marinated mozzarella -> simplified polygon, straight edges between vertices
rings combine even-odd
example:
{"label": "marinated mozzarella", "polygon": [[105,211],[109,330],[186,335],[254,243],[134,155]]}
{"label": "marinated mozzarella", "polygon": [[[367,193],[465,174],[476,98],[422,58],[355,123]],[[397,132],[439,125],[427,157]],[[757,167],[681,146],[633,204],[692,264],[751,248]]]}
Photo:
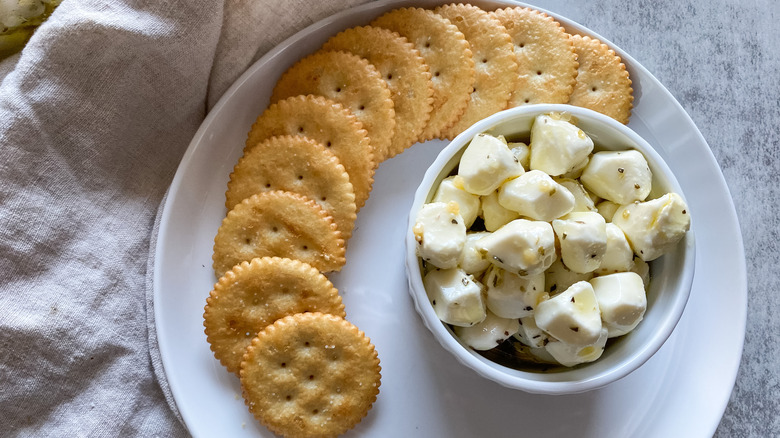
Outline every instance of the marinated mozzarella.
{"label": "marinated mozzarella", "polygon": [[545,289],[551,296],[556,295],[564,291],[574,284],[580,281],[588,281],[594,276],[594,272],[584,273],[577,273],[570,270],[566,267],[559,257],[545,272]]}
{"label": "marinated mozzarella", "polygon": [[582,281],[574,284],[565,291],[539,304],[534,315],[537,326],[559,341],[578,346],[585,346],[594,344],[600,336],[602,324],[599,308],[593,288],[590,283]]}
{"label": "marinated mozzarella", "polygon": [[457,326],[471,326],[480,322],[486,317],[486,308],[483,298],[484,286],[460,268],[433,270],[424,276],[424,285],[430,302],[438,318],[445,323]]}
{"label": "marinated mozzarella", "polygon": [[458,204],[454,202],[445,203],[435,202],[424,205],[417,215],[413,230],[418,246],[418,253],[421,258],[437,267],[445,269],[455,267],[466,240],[466,227],[460,214]]}
{"label": "marinated mozzarella", "polygon": [[550,340],[550,336],[538,327],[533,316],[527,316],[519,319],[520,326],[518,332],[513,336],[527,346],[534,348],[543,348]]}
{"label": "marinated mozzarella", "polygon": [[542,171],[547,174],[555,176],[564,174],[572,170],[590,154],[594,147],[594,143],[583,131],[573,124],[567,121],[547,115],[539,115],[535,119],[531,129],[530,156],[530,169]]}
{"label": "marinated mozzarella", "polygon": [[540,221],[531,221],[523,219],[516,219],[492,233],[480,239],[477,243],[477,247],[486,254],[489,261],[493,264],[513,273],[523,276],[538,274],[543,272],[555,261],[556,254],[554,245],[555,241],[553,230],[549,223]]}
{"label": "marinated mozzarella", "polygon": [[648,263],[647,263],[638,257],[634,256],[632,265],[629,271],[635,273],[641,277],[644,285],[646,288],[649,284],[650,278],[650,269]]}
{"label": "marinated mozzarella", "polygon": [[458,266],[469,274],[479,277],[486,271],[491,264],[482,251],[480,251],[476,243],[483,237],[484,237],[490,234],[487,232],[474,232],[470,233],[467,233],[465,243],[458,260]]}
{"label": "marinated mozzarella", "polygon": [[622,230],[612,223],[606,223],[606,234],[607,240],[606,251],[599,267],[596,271],[599,274],[607,274],[621,272],[625,272],[631,270],[634,255]]}
{"label": "marinated mozzarella", "polygon": [[650,279],[648,262],[673,247],[691,226],[686,205],[680,196],[673,193],[643,202],[651,190],[652,175],[643,156],[638,151],[593,152],[577,127],[555,116],[537,118],[531,143],[507,143],[504,138],[481,134],[475,136],[462,155],[457,174],[444,179],[437,188],[432,203],[421,208],[413,231],[418,242],[418,253],[427,263],[424,284],[435,313],[467,345],[476,350],[490,349],[512,337],[542,361],[571,366],[599,359],[609,337],[622,336],[634,329],[643,318],[648,304],[644,293]]}
{"label": "marinated mozzarella", "polygon": [[486,304],[488,309],[497,315],[506,318],[520,318],[533,315],[534,309],[543,301],[550,297],[544,290],[544,273],[525,276],[519,276],[493,265],[488,269],[483,280],[486,287]]}
{"label": "marinated mozzarella", "polygon": [[506,145],[509,147],[515,158],[524,169],[528,169],[530,162],[530,149],[528,145],[524,143],[520,142],[511,142]]}
{"label": "marinated mozzarella", "polygon": [[467,228],[471,227],[478,215],[480,207],[480,197],[467,192],[463,187],[462,181],[457,176],[451,176],[442,180],[431,202],[439,202],[448,203],[452,201],[457,203],[459,208],[459,212],[463,219]]}
{"label": "marinated mozzarella", "polygon": [[583,363],[592,362],[600,358],[605,348],[609,330],[602,328],[598,338],[593,344],[582,346],[573,345],[562,342],[549,342],[545,347],[546,351],[558,362],[565,366],[574,366]]}
{"label": "marinated mozzarella", "polygon": [[615,212],[620,206],[620,205],[608,200],[605,200],[598,203],[596,207],[599,213],[604,217],[606,222],[611,222]]}
{"label": "marinated mozzarella", "polygon": [[488,195],[481,197],[481,216],[483,219],[485,229],[490,232],[495,231],[513,220],[517,219],[520,217],[519,213],[507,209],[500,205],[498,201],[498,192],[495,191]]}
{"label": "marinated mozzarella", "polygon": [[488,311],[484,320],[472,326],[466,327],[456,326],[454,329],[455,334],[467,345],[475,350],[488,350],[493,348],[500,344],[510,337],[517,333],[519,326],[519,321],[515,318],[502,318]]}
{"label": "marinated mozzarella", "polygon": [[569,178],[563,178],[555,180],[570,192],[571,192],[574,197],[574,207],[571,211],[578,212],[586,212],[597,211],[593,200],[584,187],[576,180]]}
{"label": "marinated mozzarella", "polygon": [[652,183],[652,174],[645,158],[639,151],[633,150],[623,151],[603,151],[594,153],[579,179],[588,190],[600,197],[622,205],[636,201],[642,201],[650,194]]}
{"label": "marinated mozzarella", "polygon": [[464,190],[476,195],[487,195],[495,190],[508,179],[516,177],[524,172],[505,142],[496,137],[486,134],[477,134],[471,141],[461,157],[458,169],[458,175],[462,177]]}
{"label": "marinated mozzarella", "polygon": [[608,329],[610,338],[623,335],[634,329],[643,318],[647,304],[644,285],[640,276],[632,272],[622,272],[608,275],[596,277],[590,280],[598,303],[604,325]]}
{"label": "marinated mozzarella", "polygon": [[604,218],[596,212],[573,212],[561,219],[554,220],[552,225],[559,242],[562,261],[571,271],[578,273],[586,273],[595,271],[600,265],[606,252],[607,244],[606,224]]}
{"label": "marinated mozzarella", "polygon": [[536,220],[548,222],[568,213],[574,208],[575,202],[574,195],[563,186],[554,181],[548,174],[537,170],[531,170],[501,186],[498,193],[498,201],[500,205],[509,210],[516,212],[523,216]]}
{"label": "marinated mozzarella", "polygon": [[564,178],[575,179],[579,179],[582,173],[587,166],[590,160],[590,157],[588,157],[578,164],[571,170],[564,174],[560,176]]}
{"label": "marinated mozzarella", "polygon": [[659,198],[644,202],[637,202],[620,207],[613,217],[612,222],[619,227],[624,233],[635,254],[644,261],[651,261],[659,257],[676,245],[690,228],[690,216],[687,211],[688,207],[682,197],[675,193],[668,193]]}

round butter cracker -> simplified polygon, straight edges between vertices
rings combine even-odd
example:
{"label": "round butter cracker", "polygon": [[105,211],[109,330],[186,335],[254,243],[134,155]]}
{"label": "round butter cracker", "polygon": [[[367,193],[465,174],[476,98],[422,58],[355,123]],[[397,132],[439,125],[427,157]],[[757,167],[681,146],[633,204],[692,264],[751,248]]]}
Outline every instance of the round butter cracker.
{"label": "round butter cracker", "polygon": [[243,396],[250,411],[258,421],[279,435],[291,437],[333,437],[348,431],[364,418],[375,402],[381,382],[381,369],[376,350],[364,333],[347,321],[336,316],[319,313],[302,313],[280,319],[260,332],[248,348],[241,364],[240,375]]}
{"label": "round butter cracker", "polygon": [[280,318],[302,312],[320,312],[345,317],[344,306],[337,290],[327,278],[312,266],[297,260],[274,257],[263,257],[240,263],[219,279],[207,300],[203,315],[205,332],[212,351],[217,359],[231,372],[238,374],[242,358],[257,333]]}
{"label": "round butter cracker", "polygon": [[226,197],[226,206],[229,210],[246,198],[258,193],[277,190],[298,193],[318,203],[326,212],[332,216],[342,237],[345,241],[350,239],[356,216],[355,194],[346,171],[334,154],[323,145],[307,137],[284,135],[269,138],[257,144],[239,160],[230,176]]}
{"label": "round butter cracker", "polygon": [[300,60],[286,71],[275,85],[271,98],[271,104],[292,96],[312,94],[324,96],[345,106],[356,116],[366,130],[372,146],[374,158],[379,162],[388,155],[395,130],[395,112],[390,90],[377,69],[365,59],[351,53],[340,51],[327,51],[321,50]]}
{"label": "round butter cracker", "polygon": [[624,124],[628,124],[633,104],[633,95],[632,82],[624,64],[619,56],[605,44],[597,39],[587,36],[573,35],[571,39],[578,57],[579,66],[576,85],[568,103],[572,105],[588,108],[611,117]]}
{"label": "round butter cracker", "polygon": [[570,37],[556,20],[546,14],[529,8],[512,7],[497,10],[491,13],[506,29],[511,36],[518,65],[518,82],[509,103],[510,107],[528,104],[547,103],[567,103],[576,83],[578,62]]}
{"label": "round butter cracker", "polygon": [[396,32],[410,41],[418,51],[430,70],[433,92],[433,105],[430,120],[420,136],[420,142],[439,137],[442,131],[454,124],[461,116],[466,108],[475,78],[474,62],[470,46],[462,32],[447,19],[429,10],[418,8],[400,8],[389,11],[373,21],[371,25],[385,28]]}
{"label": "round butter cracker", "polygon": [[215,238],[213,258],[213,267],[217,278],[221,277],[236,265],[257,257],[274,256],[300,260],[313,266],[323,272],[338,271],[346,262],[344,241],[332,217],[325,212],[318,204],[302,195],[281,191],[271,191],[253,195],[235,206],[223,220]]}
{"label": "round butter cracker", "polygon": [[372,26],[363,26],[347,29],[330,38],[323,46],[323,50],[347,51],[366,59],[375,66],[387,84],[390,91],[394,106],[396,124],[394,134],[389,148],[384,156],[377,157],[380,162],[401,152],[417,142],[430,117],[433,99],[433,87],[427,65],[415,47],[405,38],[390,30]]}
{"label": "round butter cracker", "polygon": [[434,12],[449,20],[462,32],[470,45],[476,72],[475,81],[466,110],[459,120],[442,134],[450,140],[476,122],[506,108],[517,83],[517,64],[510,36],[500,22],[478,7],[466,4],[448,4],[436,8]]}
{"label": "round butter cracker", "polygon": [[287,135],[297,135],[307,137],[322,144],[336,156],[347,172],[355,193],[355,202],[358,210],[364,205],[369,196],[373,183],[373,176],[377,164],[374,158],[370,141],[365,130],[355,115],[339,103],[321,96],[307,95],[287,98],[269,106],[257,119],[249,132],[244,154],[260,142],[274,136]]}

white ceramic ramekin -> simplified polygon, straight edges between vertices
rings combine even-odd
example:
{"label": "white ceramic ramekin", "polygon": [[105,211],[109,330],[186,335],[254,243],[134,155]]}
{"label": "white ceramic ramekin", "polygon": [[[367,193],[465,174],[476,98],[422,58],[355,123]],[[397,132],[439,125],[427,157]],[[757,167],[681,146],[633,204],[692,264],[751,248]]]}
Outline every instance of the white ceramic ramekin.
{"label": "white ceramic ramekin", "polygon": [[416,243],[412,230],[417,212],[425,202],[429,202],[441,180],[450,174],[457,165],[464,149],[477,133],[485,132],[508,137],[527,136],[535,116],[552,112],[566,112],[573,116],[575,124],[593,139],[597,150],[615,150],[636,149],[644,154],[653,174],[653,190],[649,199],[672,191],[684,196],[678,183],[668,166],[651,146],[631,129],[608,117],[587,109],[566,105],[540,104],[519,107],[500,112],[477,123],[455,138],[440,154],[427,171],[417,191],[410,213],[406,241],[406,265],[411,294],[417,310],[427,327],[440,344],[461,362],[481,375],[502,385],[532,393],[563,394],[583,392],[602,387],[627,375],[641,366],[663,345],[679,321],[689,297],[694,274],[694,235],[690,230],[674,250],[651,262],[651,279],[647,292],[648,306],[643,320],[633,332],[611,341],[601,358],[594,362],[555,372],[523,371],[500,365],[475,352],[460,341],[447,326],[438,319],[428,300],[423,284],[422,264],[416,253]]}

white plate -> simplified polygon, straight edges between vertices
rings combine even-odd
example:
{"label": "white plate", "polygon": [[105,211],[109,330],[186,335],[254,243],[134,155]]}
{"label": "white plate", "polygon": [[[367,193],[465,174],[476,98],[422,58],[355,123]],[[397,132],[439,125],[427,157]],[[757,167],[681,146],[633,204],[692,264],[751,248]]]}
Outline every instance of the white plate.
{"label": "white plate", "polygon": [[[381,393],[369,415],[349,434],[353,436],[465,437],[480,436],[544,436],[613,437],[664,436],[709,437],[715,432],[736,378],[744,338],[747,292],[744,252],[735,210],[721,172],[703,137],[680,105],[652,75],[626,54],[616,49],[623,58],[634,82],[635,106],[629,126],[654,146],[674,171],[689,200],[697,243],[696,274],[689,304],[675,332],[658,353],[633,374],[601,390],[570,396],[538,396],[504,388],[481,377],[452,359],[429,334],[413,307],[404,272],[404,237],[407,216],[415,190],[425,170],[445,143],[438,141],[417,145],[383,164],[377,172],[371,197],[359,215],[343,272],[330,277],[342,293],[349,320],[365,331],[376,345],[383,366]],[[159,345],[165,373],[180,412],[193,436],[274,436],[254,420],[243,404],[238,380],[224,370],[212,356],[203,334],[202,317],[204,302],[214,282],[211,261],[213,238],[224,215],[224,193],[229,173],[240,156],[246,133],[257,115],[267,106],[272,86],[284,70],[301,57],[314,51],[330,36],[343,29],[366,23],[386,10],[413,2],[375,2],[333,16],[306,28],[264,56],[232,86],[202,124],[179,166],[164,206],[155,253],[154,307]],[[556,16],[570,31],[593,34],[575,23]],[[476,2],[488,8],[498,3]],[[435,2],[414,2],[424,6]]]}

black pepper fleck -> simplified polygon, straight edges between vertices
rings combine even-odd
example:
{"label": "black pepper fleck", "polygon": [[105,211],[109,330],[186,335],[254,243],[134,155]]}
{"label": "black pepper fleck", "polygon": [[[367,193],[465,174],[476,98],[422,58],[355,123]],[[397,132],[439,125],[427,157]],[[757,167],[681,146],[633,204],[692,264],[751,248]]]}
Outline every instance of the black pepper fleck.
{"label": "black pepper fleck", "polygon": [[571,327],[570,329],[575,332],[578,332],[579,331],[579,327]]}
{"label": "black pepper fleck", "polygon": [[622,174],[623,172],[624,174],[624,168],[620,167],[617,170],[618,172]]}
{"label": "black pepper fleck", "polygon": [[528,306],[524,309],[527,311],[532,311],[533,309],[533,307],[529,306]]}
{"label": "black pepper fleck", "polygon": [[452,221],[452,225],[453,224],[457,225],[458,223],[459,222],[455,219],[452,219],[451,223]]}

